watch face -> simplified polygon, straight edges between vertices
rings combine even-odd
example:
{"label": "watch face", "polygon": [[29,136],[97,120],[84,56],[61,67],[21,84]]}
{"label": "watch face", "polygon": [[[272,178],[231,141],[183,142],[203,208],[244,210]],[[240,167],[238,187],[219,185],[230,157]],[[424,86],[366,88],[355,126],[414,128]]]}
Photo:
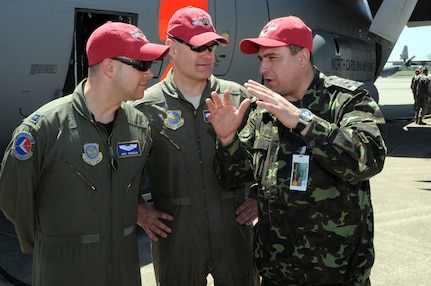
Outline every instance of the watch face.
{"label": "watch face", "polygon": [[308,121],[307,122],[312,120],[313,116],[312,112],[310,110],[303,108],[301,110],[301,116],[304,121]]}

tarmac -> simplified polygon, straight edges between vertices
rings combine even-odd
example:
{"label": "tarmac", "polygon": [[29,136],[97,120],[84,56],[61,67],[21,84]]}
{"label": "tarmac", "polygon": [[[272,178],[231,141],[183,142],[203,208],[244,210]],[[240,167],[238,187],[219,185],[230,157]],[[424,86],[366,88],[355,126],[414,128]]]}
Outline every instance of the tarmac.
{"label": "tarmac", "polygon": [[[431,136],[431,117],[424,118],[427,125],[422,126],[413,123],[413,98],[410,89],[410,77],[377,78],[376,85],[380,95],[379,104],[387,122],[388,148],[388,153],[383,171],[371,179],[371,188],[375,217],[375,241],[376,259],[371,275],[372,286],[426,286],[431,285]],[[0,268],[0,286],[21,285],[31,285],[31,277],[32,257],[21,253],[13,227],[0,213],[0,267],[6,271],[2,273]],[[139,247],[141,266],[142,286],[156,286],[150,252],[150,241],[148,237],[142,230],[138,230]],[[211,276],[207,285],[213,285]],[[9,280],[4,277],[10,275]],[[13,283],[13,279],[18,279]]]}

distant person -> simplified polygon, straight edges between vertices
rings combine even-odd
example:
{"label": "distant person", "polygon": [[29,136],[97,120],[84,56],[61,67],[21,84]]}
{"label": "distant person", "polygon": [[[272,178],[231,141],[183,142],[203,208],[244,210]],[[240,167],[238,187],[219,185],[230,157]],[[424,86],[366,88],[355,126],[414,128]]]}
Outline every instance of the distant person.
{"label": "distant person", "polygon": [[414,99],[415,97],[415,96],[417,88],[417,81],[419,78],[421,73],[421,69],[417,68],[416,70],[415,68],[415,73],[411,80],[411,85],[410,87],[412,91],[413,97]]}
{"label": "distant person", "polygon": [[148,80],[154,76],[150,68],[152,61],[166,57],[168,46],[149,43],[140,29],[132,25],[116,22],[108,22],[96,29],[89,37],[86,48],[89,63],[88,78],[83,80],[71,94],[46,104],[34,112],[17,127],[4,155],[0,177],[0,207],[8,219],[14,223],[22,251],[33,254],[32,286],[92,286],[96,285],[129,286],[141,285],[139,255],[137,245],[136,228],[139,191],[144,182],[147,159],[152,144],[148,122],[143,114],[123,101],[141,99]]}
{"label": "distant person", "polygon": [[358,82],[325,75],[312,65],[312,31],[299,17],[289,16],[275,19],[266,24],[258,38],[243,39],[240,43],[240,50],[246,54],[257,54],[261,62],[259,69],[268,87],[251,80],[244,84],[248,91],[259,99],[252,106],[246,126],[237,134],[237,129],[250,102],[245,99],[238,110],[229,103],[227,91],[222,101],[215,92],[207,102],[210,112],[209,119],[218,135],[219,141],[215,159],[217,175],[224,186],[232,188],[253,179],[257,182],[257,195],[259,203],[259,218],[255,228],[255,245],[254,252],[256,264],[262,278],[262,285],[370,285],[369,277],[374,260],[373,236],[374,228],[369,179],[382,170],[387,150],[384,138],[385,122],[378,105]]}
{"label": "distant person", "polygon": [[[216,48],[228,42],[225,38],[217,34],[209,14],[202,9],[188,6],[177,10],[168,22],[166,45],[170,47],[171,70],[163,81],[146,90],[144,98],[133,104],[149,118],[154,143],[150,156],[149,177],[153,202],[140,206],[139,224],[152,239],[152,256],[157,285],[166,286],[206,285],[208,273],[214,278],[214,285],[241,286],[259,285],[259,278],[253,263],[253,222],[257,217],[257,199],[245,196],[244,185],[226,189],[219,184],[213,166],[215,152],[216,134],[207,119],[208,110],[205,101],[213,90],[221,94],[225,89],[230,91],[232,103],[237,107],[243,99],[250,96],[242,85],[215,77],[212,73],[214,66]],[[163,219],[163,214],[173,215],[173,222]]]}
{"label": "distant person", "polygon": [[422,67],[422,74],[420,74],[417,80],[416,88],[415,105],[415,123],[419,125],[427,125],[423,120],[424,116],[428,113],[429,97],[431,96],[430,87],[430,79],[428,75],[428,71],[427,67]]}
{"label": "distant person", "polygon": [[417,123],[418,119],[418,114],[416,111],[417,102],[416,98],[417,86],[418,80],[420,76],[421,72],[421,70],[422,69],[419,68],[415,69],[415,73],[411,80],[411,84],[410,86],[413,96],[414,103],[415,119],[415,123]]}

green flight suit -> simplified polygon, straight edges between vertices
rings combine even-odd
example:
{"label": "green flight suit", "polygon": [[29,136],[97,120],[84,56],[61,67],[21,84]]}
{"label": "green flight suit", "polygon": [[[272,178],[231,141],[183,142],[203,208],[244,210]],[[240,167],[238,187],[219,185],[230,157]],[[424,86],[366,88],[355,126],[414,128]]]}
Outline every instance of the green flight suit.
{"label": "green flight suit", "polygon": [[[374,259],[373,236],[373,215],[369,179],[382,170],[387,149],[385,143],[384,119],[378,105],[365,90],[358,88],[360,83],[335,77],[328,77],[315,69],[315,77],[302,100],[295,103],[298,107],[308,108],[314,115],[310,128],[304,137],[281,124],[273,114],[255,105],[249,116],[249,121],[234,142],[228,146],[218,148],[216,155],[217,174],[223,185],[232,187],[251,178],[258,182],[257,193],[259,204],[259,220],[255,228],[255,244],[254,251],[257,267],[263,279],[273,285],[368,285],[370,272]],[[306,166],[309,172],[304,190],[298,190],[291,180],[294,153],[310,159]]]}
{"label": "green flight suit", "polygon": [[140,188],[144,177],[143,173],[152,143],[149,133],[148,121],[140,112],[124,102],[117,111],[110,135],[102,124],[95,122],[87,108],[83,94],[83,83],[81,83],[72,94],[46,104],[24,120],[22,124],[15,129],[13,138],[6,150],[0,175],[0,207],[8,219],[14,223],[22,251],[26,253],[33,253],[33,286],[50,286],[141,285],[139,257],[136,234],[137,208]]}
{"label": "green flight suit", "polygon": [[430,112],[428,109],[429,101],[429,97],[431,96],[430,85],[430,79],[428,75],[423,73],[418,76],[418,77],[416,81],[416,85],[415,102],[414,107],[415,105],[415,123],[420,124],[424,124],[423,121],[424,116]]}
{"label": "green flight suit", "polygon": [[244,201],[244,186],[231,189],[220,187],[214,171],[214,160],[216,135],[211,125],[206,118],[208,110],[204,101],[213,90],[220,94],[226,89],[230,90],[233,104],[238,105],[248,95],[244,88],[232,82],[210,77],[197,109],[180,94],[172,80],[172,70],[162,82],[146,90],[143,100],[133,104],[149,118],[154,143],[150,156],[149,176],[152,198],[157,209],[174,216],[172,222],[165,222],[173,229],[167,238],[161,238],[156,242],[152,241],[152,255],[157,284],[163,286],[186,285],[206,285],[205,279],[210,272],[218,285],[230,285],[241,286],[256,285],[257,273],[253,266],[252,243],[253,234],[251,226],[241,226],[236,221],[235,209]]}

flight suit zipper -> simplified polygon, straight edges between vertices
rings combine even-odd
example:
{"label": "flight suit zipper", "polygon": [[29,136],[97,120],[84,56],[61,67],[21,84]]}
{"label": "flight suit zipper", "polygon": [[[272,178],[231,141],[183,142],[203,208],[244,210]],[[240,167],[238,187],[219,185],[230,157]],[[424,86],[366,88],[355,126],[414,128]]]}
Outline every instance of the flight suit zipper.
{"label": "flight suit zipper", "polygon": [[162,132],[158,132],[167,139],[177,150],[181,150],[181,147],[170,138],[169,137],[168,135]]}
{"label": "flight suit zipper", "polygon": [[132,183],[128,183],[126,190],[126,192],[129,192],[132,186]]}
{"label": "flight suit zipper", "polygon": [[109,135],[108,138],[107,142],[110,156],[110,164],[114,172],[118,172],[118,165],[114,155],[114,151],[111,144],[111,135]]}
{"label": "flight suit zipper", "polygon": [[61,158],[65,164],[75,172],[88,186],[91,190],[95,192],[97,191],[95,186],[78,171],[73,165],[68,162],[63,158]]}

